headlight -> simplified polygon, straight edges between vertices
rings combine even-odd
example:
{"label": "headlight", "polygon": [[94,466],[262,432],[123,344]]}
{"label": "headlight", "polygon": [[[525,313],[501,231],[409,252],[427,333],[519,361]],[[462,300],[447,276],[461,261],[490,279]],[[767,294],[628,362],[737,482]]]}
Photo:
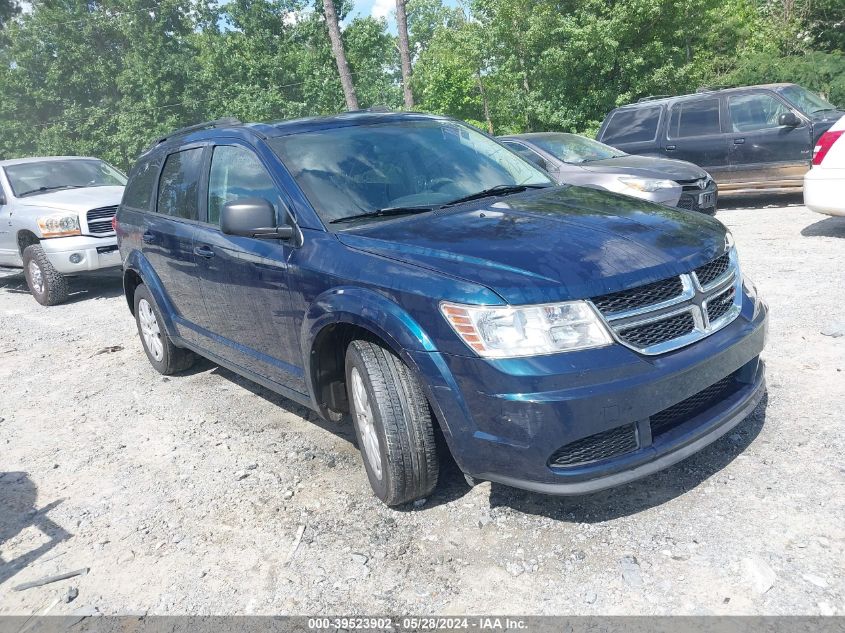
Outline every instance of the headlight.
{"label": "headlight", "polygon": [[78,215],[62,214],[46,216],[37,218],[37,223],[42,232],[42,236],[46,238],[51,237],[80,235],[81,233]]}
{"label": "headlight", "polygon": [[650,179],[624,176],[618,179],[627,187],[644,192],[652,192],[680,187],[678,183],[672,180],[664,179]]}
{"label": "headlight", "polygon": [[458,335],[468,346],[482,357],[497,358],[523,357],[606,346],[612,343],[612,339],[595,312],[585,301],[519,307],[505,306],[472,306],[443,302],[440,306],[443,315]]}

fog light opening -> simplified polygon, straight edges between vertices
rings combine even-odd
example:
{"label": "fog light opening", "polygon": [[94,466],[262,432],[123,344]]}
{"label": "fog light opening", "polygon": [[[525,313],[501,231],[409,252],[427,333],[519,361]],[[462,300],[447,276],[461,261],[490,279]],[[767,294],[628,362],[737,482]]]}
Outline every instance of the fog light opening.
{"label": "fog light opening", "polygon": [[77,253],[74,253],[70,255],[69,260],[72,264],[77,264],[81,262],[83,258],[81,254]]}

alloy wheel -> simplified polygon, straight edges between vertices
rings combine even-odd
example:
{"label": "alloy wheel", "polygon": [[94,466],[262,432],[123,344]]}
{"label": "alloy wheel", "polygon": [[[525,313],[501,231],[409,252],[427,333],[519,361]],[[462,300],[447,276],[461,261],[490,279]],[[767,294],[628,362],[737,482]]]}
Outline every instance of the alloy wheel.
{"label": "alloy wheel", "polygon": [[164,355],[163,352],[164,349],[159,325],[151,305],[146,299],[141,299],[138,304],[138,311],[141,334],[147,349],[156,361],[161,361]]}

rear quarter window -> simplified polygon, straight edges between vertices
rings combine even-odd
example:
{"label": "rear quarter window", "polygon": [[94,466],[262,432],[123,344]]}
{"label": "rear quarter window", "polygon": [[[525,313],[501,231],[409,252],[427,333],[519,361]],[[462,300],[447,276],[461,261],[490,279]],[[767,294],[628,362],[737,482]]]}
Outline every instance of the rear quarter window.
{"label": "rear quarter window", "polygon": [[633,108],[618,110],[612,114],[601,138],[602,142],[612,145],[619,144],[652,141],[656,139],[661,110],[660,106]]}
{"label": "rear quarter window", "polygon": [[122,206],[138,210],[149,211],[154,197],[154,189],[161,164],[160,157],[138,162],[129,174],[129,178],[122,201]]}

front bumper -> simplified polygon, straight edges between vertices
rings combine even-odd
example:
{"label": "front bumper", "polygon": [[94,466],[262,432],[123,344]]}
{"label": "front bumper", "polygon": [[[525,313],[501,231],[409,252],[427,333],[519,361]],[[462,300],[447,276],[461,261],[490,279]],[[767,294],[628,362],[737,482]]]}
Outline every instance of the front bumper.
{"label": "front bumper", "polygon": [[[581,494],[614,486],[651,474],[681,460],[722,436],[744,419],[763,397],[765,390],[764,366],[759,359],[767,336],[767,307],[744,296],[741,316],[725,328],[690,346],[659,356],[645,357],[619,345],[595,350],[540,357],[496,361],[440,354],[417,354],[416,360],[429,382],[431,398],[455,458],[462,470],[475,478],[552,494]],[[564,467],[552,464],[551,457],[559,449],[599,434],[625,427],[635,427],[639,443],[634,449],[612,457]],[[741,376],[737,389],[711,406],[660,435],[651,437],[650,417],[691,398],[730,375]]]}
{"label": "front bumper", "polygon": [[713,215],[716,211],[718,196],[718,190],[715,182],[711,181],[707,188],[703,190],[691,187],[685,187],[679,198],[674,206],[680,209],[701,212],[706,214]]}
{"label": "front bumper", "polygon": [[102,237],[78,236],[44,239],[40,243],[52,265],[62,274],[73,274],[113,267],[121,266],[122,262],[118,248],[116,236]]}

